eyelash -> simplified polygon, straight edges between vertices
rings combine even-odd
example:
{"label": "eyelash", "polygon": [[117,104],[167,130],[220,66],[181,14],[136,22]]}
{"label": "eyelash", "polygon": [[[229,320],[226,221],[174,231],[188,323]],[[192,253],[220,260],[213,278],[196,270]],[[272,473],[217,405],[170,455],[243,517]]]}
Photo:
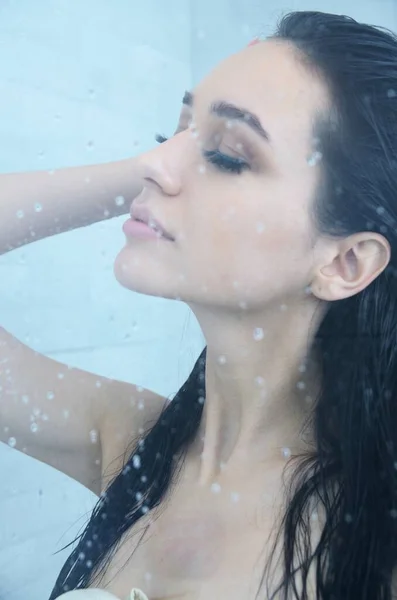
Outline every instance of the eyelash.
{"label": "eyelash", "polygon": [[[222,153],[217,150],[213,150],[209,151],[203,151],[203,155],[206,160],[215,166],[222,171],[237,174],[241,174],[243,170],[250,169],[249,164],[245,161],[243,159],[231,157]],[[155,138],[158,143],[163,143],[170,139],[160,134],[156,134]]]}

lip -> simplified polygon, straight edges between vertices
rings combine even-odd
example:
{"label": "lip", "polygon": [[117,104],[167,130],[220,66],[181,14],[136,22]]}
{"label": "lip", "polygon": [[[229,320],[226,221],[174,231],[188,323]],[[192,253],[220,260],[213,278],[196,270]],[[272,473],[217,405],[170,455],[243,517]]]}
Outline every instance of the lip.
{"label": "lip", "polygon": [[154,218],[150,210],[146,206],[142,205],[136,205],[132,204],[130,213],[131,217],[134,221],[142,222],[157,231],[165,238],[171,241],[175,241],[175,239],[163,226],[158,220]]}

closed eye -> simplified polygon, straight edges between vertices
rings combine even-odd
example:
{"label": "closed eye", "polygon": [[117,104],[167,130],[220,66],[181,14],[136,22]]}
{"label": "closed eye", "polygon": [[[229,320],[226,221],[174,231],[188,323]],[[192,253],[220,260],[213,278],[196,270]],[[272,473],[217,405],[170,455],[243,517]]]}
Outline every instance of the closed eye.
{"label": "closed eye", "polygon": [[[228,155],[222,153],[218,150],[213,150],[209,151],[203,151],[203,155],[206,161],[210,163],[222,171],[232,173],[240,174],[242,171],[250,168],[249,164],[241,158],[232,157]],[[161,134],[156,134],[155,138],[158,143],[162,143],[167,142],[169,138]]]}

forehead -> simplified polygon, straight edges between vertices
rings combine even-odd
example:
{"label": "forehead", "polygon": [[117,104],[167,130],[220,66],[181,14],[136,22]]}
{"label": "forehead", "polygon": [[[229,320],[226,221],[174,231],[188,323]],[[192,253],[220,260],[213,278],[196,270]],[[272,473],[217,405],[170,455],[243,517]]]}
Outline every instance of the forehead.
{"label": "forehead", "polygon": [[295,50],[289,43],[279,40],[267,40],[243,50],[229,57],[214,68],[211,72],[196,88],[194,92],[198,105],[208,106],[215,100],[225,100],[255,113],[274,141],[275,148],[281,150],[283,146],[296,145],[297,137],[305,147],[311,138],[312,127],[316,113],[327,108],[328,101],[326,88],[322,81],[300,63]]}

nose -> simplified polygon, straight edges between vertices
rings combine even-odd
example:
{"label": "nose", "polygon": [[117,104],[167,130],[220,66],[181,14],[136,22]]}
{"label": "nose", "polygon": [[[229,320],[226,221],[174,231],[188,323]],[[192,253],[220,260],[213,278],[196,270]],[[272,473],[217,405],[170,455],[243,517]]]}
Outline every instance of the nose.
{"label": "nose", "polygon": [[180,176],[181,164],[178,164],[178,155],[179,153],[176,142],[176,137],[147,152],[139,156],[138,160],[143,180],[143,186],[151,188],[167,196],[175,196],[179,194],[181,190],[181,178]]}

